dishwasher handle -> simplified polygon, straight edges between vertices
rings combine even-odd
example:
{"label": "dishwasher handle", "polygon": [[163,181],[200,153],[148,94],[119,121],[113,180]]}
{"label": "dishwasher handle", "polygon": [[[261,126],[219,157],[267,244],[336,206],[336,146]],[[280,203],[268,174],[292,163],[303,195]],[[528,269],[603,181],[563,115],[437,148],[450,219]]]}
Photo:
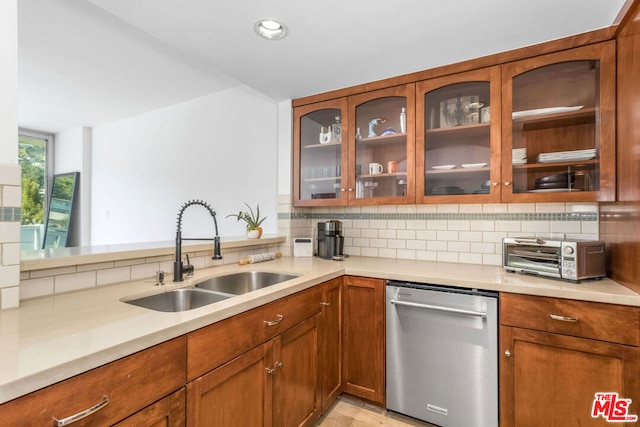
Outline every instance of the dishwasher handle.
{"label": "dishwasher handle", "polygon": [[487,313],[485,312],[461,309],[439,306],[426,304],[403,301],[395,299],[393,299],[389,302],[396,305],[413,307],[445,312],[460,314],[479,317],[487,319]]}

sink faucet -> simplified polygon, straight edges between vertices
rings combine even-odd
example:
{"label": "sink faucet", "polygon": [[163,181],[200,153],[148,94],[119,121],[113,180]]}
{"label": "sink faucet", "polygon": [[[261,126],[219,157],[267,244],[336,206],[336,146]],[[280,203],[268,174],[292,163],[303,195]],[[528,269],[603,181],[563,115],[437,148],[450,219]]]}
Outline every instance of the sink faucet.
{"label": "sink faucet", "polygon": [[[181,245],[183,240],[213,240],[214,244],[214,253],[212,258],[213,260],[222,259],[222,255],[220,253],[220,238],[218,232],[218,227],[216,217],[216,213],[213,209],[207,202],[200,200],[192,200],[185,203],[180,209],[177,219],[176,244],[174,267],[174,275],[173,282],[179,282],[183,281],[183,273],[192,274],[194,270],[194,266],[190,265],[187,254],[187,266],[183,265],[181,251]],[[188,207],[194,205],[198,205],[202,206],[208,210],[214,220],[215,232],[215,236],[213,239],[209,238],[182,238],[181,234],[182,220],[182,216],[184,212]]]}

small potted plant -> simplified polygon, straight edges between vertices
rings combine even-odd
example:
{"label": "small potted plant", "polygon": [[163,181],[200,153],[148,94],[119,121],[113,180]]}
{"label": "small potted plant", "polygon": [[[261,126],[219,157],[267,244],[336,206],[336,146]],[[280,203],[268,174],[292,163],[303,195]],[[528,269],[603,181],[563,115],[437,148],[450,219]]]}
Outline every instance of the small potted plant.
{"label": "small potted plant", "polygon": [[248,211],[241,211],[237,214],[230,214],[226,217],[236,217],[238,221],[243,221],[246,223],[246,227],[247,237],[251,239],[260,238],[262,234],[262,229],[260,226],[266,217],[260,219],[260,214],[259,205],[257,205],[255,215],[252,208],[246,203],[244,204],[248,207]]}

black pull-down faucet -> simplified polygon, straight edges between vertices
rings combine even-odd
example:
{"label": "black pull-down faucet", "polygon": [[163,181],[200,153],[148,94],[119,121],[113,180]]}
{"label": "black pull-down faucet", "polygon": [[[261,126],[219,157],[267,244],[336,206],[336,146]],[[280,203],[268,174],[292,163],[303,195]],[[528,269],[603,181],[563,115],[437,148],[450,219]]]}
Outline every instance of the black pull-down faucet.
{"label": "black pull-down faucet", "polygon": [[[180,209],[177,220],[176,245],[174,267],[174,275],[173,282],[179,282],[183,281],[183,274],[188,273],[193,273],[194,269],[193,265],[190,265],[187,257],[187,266],[183,265],[181,251],[181,245],[183,240],[213,240],[214,244],[214,253],[212,258],[213,260],[222,259],[222,255],[220,253],[220,241],[216,217],[216,213],[213,209],[207,202],[200,200],[192,200],[185,203]],[[207,209],[211,215],[214,221],[215,231],[215,236],[213,239],[209,238],[182,238],[181,234],[182,220],[182,215],[187,208],[193,205],[200,205]]]}

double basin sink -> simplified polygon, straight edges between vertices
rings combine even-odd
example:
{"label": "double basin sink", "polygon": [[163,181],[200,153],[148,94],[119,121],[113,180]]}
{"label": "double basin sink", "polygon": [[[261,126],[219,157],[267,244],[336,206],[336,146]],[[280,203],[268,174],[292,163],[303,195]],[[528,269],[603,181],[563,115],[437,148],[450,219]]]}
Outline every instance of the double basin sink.
{"label": "double basin sink", "polygon": [[297,275],[259,271],[245,271],[236,273],[214,277],[201,282],[192,287],[181,288],[143,297],[131,299],[124,298],[123,302],[161,312],[181,312],[201,307],[236,296],[277,284],[298,277]]}

